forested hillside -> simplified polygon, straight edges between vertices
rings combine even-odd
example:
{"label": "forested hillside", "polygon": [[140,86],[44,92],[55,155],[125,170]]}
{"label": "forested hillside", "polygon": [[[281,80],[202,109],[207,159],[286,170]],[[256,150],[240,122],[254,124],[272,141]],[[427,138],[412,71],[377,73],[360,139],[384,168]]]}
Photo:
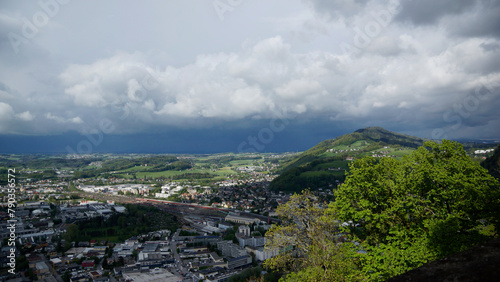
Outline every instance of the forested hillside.
{"label": "forested hillside", "polygon": [[423,144],[423,139],[416,137],[391,132],[379,127],[370,127],[368,128],[360,129],[350,134],[343,135],[337,138],[323,141],[283,165],[280,176],[271,183],[270,188],[275,191],[284,191],[297,192],[307,188],[316,189],[322,188],[327,189],[332,189],[345,180],[345,173],[349,168],[349,164],[351,160],[367,156],[377,155],[378,156],[391,156],[399,158],[412,152],[414,149]]}

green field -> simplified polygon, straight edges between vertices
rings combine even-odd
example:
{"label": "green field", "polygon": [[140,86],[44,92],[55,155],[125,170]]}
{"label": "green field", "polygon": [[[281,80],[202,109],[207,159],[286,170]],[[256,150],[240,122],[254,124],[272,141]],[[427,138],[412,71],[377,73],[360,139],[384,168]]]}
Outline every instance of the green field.
{"label": "green field", "polygon": [[[254,166],[262,166],[264,171],[268,171],[268,165],[262,156],[257,158],[254,156],[247,158],[243,155],[228,155],[227,154],[220,156],[216,155],[212,156],[198,156],[183,160],[190,161],[192,168],[188,169],[179,170],[147,171],[153,168],[150,166],[140,166],[138,165],[124,169],[112,171],[110,176],[131,179],[139,179],[172,178],[177,181],[189,180],[193,180],[192,178],[216,181],[225,180],[229,177],[238,175],[242,176],[243,174],[235,170],[237,167]],[[180,177],[186,175],[185,179]]]}
{"label": "green field", "polygon": [[404,147],[390,147],[386,148],[383,148],[371,151],[374,152],[379,153],[388,152],[387,155],[394,155],[397,159],[401,159],[403,156],[411,154],[416,149]]}
{"label": "green field", "polygon": [[317,165],[312,169],[317,169],[315,170],[322,169],[335,168],[339,168],[339,167],[345,170],[348,169],[348,164],[349,166],[350,161],[331,161],[333,162],[322,163]]}
{"label": "green field", "polygon": [[358,151],[338,152],[326,152],[320,155],[320,157],[324,158],[341,156],[342,155],[347,156],[351,156],[355,158],[360,158],[368,156],[372,156],[374,154],[385,154],[390,156],[393,155],[398,159],[400,159],[404,156],[409,154],[415,150],[414,148],[395,146],[387,146],[387,148],[379,148],[370,150],[369,145],[373,144],[366,141],[357,141],[349,146],[343,145],[339,145],[332,148],[335,151],[347,150],[352,149],[359,149]]}
{"label": "green field", "polygon": [[319,177],[332,175],[337,176],[341,176],[345,174],[345,171],[307,171],[302,173],[301,173],[300,177],[312,177],[310,178]]}

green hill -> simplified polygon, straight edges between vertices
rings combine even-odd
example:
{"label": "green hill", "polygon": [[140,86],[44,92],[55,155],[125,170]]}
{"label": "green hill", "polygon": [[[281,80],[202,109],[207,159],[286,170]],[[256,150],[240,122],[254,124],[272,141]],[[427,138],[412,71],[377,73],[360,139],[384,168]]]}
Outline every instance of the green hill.
{"label": "green hill", "polygon": [[300,191],[306,188],[316,189],[323,188],[332,188],[345,179],[345,173],[348,169],[348,163],[353,159],[368,156],[388,156],[398,158],[409,153],[423,144],[423,139],[389,131],[379,127],[368,127],[336,138],[323,141],[283,165],[280,176],[272,181],[270,188],[276,191]]}
{"label": "green hill", "polygon": [[[341,154],[347,156],[353,156],[379,149],[389,145],[395,145],[401,147],[416,148],[422,145],[424,140],[420,138],[406,135],[389,131],[379,127],[367,127],[367,128],[356,130],[355,132],[338,137],[334,139],[325,140],[308,150],[299,155],[297,158],[292,160],[284,165],[282,171],[285,171],[292,168],[304,165],[319,158],[326,157],[332,157],[335,155],[326,153],[326,151],[331,149],[338,152],[337,155]],[[352,151],[349,149],[357,149],[356,151]]]}

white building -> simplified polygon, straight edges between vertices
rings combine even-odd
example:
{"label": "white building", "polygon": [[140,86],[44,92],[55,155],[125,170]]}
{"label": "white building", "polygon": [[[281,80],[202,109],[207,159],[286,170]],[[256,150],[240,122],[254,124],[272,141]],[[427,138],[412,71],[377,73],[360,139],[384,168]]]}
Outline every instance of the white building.
{"label": "white building", "polygon": [[269,259],[278,255],[279,254],[279,250],[277,249],[272,250],[270,249],[266,249],[263,247],[261,247],[257,249],[256,248],[255,255],[256,260],[261,261],[265,261],[263,260]]}
{"label": "white building", "polygon": [[225,221],[229,222],[233,222],[235,223],[249,225],[253,223],[257,223],[261,221],[260,220],[256,218],[252,218],[237,216],[239,215],[230,214],[225,217]]}
{"label": "white building", "polygon": [[249,237],[251,233],[250,232],[250,227],[246,225],[241,225],[243,226],[239,226],[238,231],[238,233],[245,235],[243,236],[247,236]]}
{"label": "white building", "polygon": [[474,154],[484,154],[489,153],[494,151],[494,149],[489,149],[485,150],[476,150],[475,149]]}
{"label": "white building", "polygon": [[112,207],[114,208],[116,212],[120,213],[124,213],[126,212],[126,208],[122,206],[116,206]]}

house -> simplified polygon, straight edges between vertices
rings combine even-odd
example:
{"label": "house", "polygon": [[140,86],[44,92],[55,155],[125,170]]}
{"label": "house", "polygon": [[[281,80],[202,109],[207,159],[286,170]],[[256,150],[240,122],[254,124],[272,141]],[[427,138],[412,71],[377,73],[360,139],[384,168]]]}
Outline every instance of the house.
{"label": "house", "polygon": [[90,278],[94,279],[98,278],[102,276],[102,273],[99,271],[91,271],[89,274]]}
{"label": "house", "polygon": [[81,275],[73,277],[70,278],[70,282],[87,282],[88,280],[88,276],[84,275]]}
{"label": "house", "polygon": [[90,260],[86,260],[82,262],[82,266],[83,268],[87,268],[94,267],[95,263],[94,261]]}
{"label": "house", "polygon": [[35,268],[37,263],[42,261],[42,257],[38,255],[31,255],[27,257],[29,264],[29,268]]}
{"label": "house", "polygon": [[50,276],[50,271],[49,267],[46,263],[42,261],[43,262],[37,262],[36,265],[36,269],[35,273],[38,277],[40,279],[46,278],[46,277]]}
{"label": "house", "polygon": [[214,262],[215,263],[219,263],[223,262],[223,258],[219,257],[217,253],[213,252],[212,251],[209,255],[212,259]]}
{"label": "house", "polygon": [[223,268],[219,267],[215,267],[213,268],[205,269],[200,271],[199,276],[200,280],[201,279],[213,278],[214,277],[223,271]]}

